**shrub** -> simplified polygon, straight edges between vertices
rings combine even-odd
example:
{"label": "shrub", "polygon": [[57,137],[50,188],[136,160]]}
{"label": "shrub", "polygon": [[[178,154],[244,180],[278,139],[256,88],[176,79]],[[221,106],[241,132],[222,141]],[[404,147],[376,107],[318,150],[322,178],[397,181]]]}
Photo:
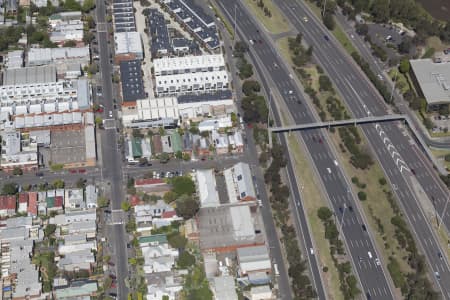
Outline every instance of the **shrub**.
{"label": "shrub", "polygon": [[358,196],[359,200],[363,201],[367,199],[367,196],[365,192],[361,191],[359,193],[358,191]]}

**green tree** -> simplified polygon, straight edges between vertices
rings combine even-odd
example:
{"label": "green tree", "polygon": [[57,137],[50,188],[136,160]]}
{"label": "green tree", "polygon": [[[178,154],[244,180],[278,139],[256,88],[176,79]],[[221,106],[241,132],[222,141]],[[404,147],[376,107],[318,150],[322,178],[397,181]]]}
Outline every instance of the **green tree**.
{"label": "green tree", "polygon": [[177,196],[186,195],[190,195],[194,194],[196,190],[195,185],[192,179],[188,176],[179,176],[171,179],[170,182],[172,186],[172,190]]}
{"label": "green tree", "polygon": [[333,30],[335,27],[335,23],[333,15],[329,13],[325,13],[325,15],[323,17],[323,22],[325,26],[326,26],[328,30]]}
{"label": "green tree", "polygon": [[198,201],[191,196],[185,194],[180,197],[180,198],[176,200],[176,211],[177,215],[182,217],[185,219],[189,219],[193,217],[197,212],[199,208],[199,204]]}
{"label": "green tree", "polygon": [[358,195],[359,200],[363,201],[367,199],[367,194],[363,191],[359,191],[357,195]]}
{"label": "green tree", "polygon": [[96,116],[95,119],[95,123],[98,127],[101,126],[102,126],[103,122],[103,120],[100,116]]}
{"label": "green tree", "polygon": [[181,150],[178,150],[175,154],[175,158],[180,159],[184,158],[183,157],[183,154]]}
{"label": "green tree", "polygon": [[399,67],[399,71],[404,74],[408,73],[410,69],[410,64],[408,59],[406,58],[405,58],[401,60],[400,63]]}
{"label": "green tree", "polygon": [[77,45],[76,41],[72,40],[68,40],[64,42],[63,47],[76,47],[76,43]]}
{"label": "green tree", "polygon": [[372,15],[374,18],[375,22],[382,23],[386,23],[389,19],[390,17],[389,2],[388,0],[375,0],[372,2],[371,11]]}
{"label": "green tree", "polygon": [[163,196],[164,201],[169,204],[170,203],[171,203],[177,199],[177,195],[172,191],[167,191],[169,192],[166,192]]}
{"label": "green tree", "polygon": [[320,207],[318,210],[318,217],[323,221],[327,221],[332,215],[333,214],[331,210],[327,207]]}
{"label": "green tree", "polygon": [[260,83],[254,80],[245,80],[242,86],[242,90],[245,95],[248,96],[252,94],[260,91],[261,88]]}
{"label": "green tree", "polygon": [[187,251],[183,251],[180,255],[178,259],[177,263],[180,268],[187,268],[195,264],[195,257],[192,255]]}
{"label": "green tree", "polygon": [[171,232],[167,237],[168,242],[169,244],[172,248],[181,249],[185,248],[185,247],[187,243],[187,239],[178,232]]}
{"label": "green tree", "polygon": [[81,10],[81,6],[80,3],[75,0],[65,0],[63,3],[63,8],[68,11],[79,11]]}
{"label": "green tree", "polygon": [[183,153],[182,158],[184,161],[190,161],[191,157],[192,156],[188,153]]}
{"label": "green tree", "polygon": [[18,188],[16,183],[11,182],[9,183],[5,183],[2,188],[2,194],[5,195],[14,195],[18,192]]}
{"label": "green tree", "polygon": [[126,212],[128,212],[131,208],[131,204],[128,202],[125,201],[121,203],[121,209]]}
{"label": "green tree", "polygon": [[82,7],[82,11],[85,13],[87,13],[93,9],[94,9],[96,5],[95,6],[95,1],[93,0],[84,0]]}
{"label": "green tree", "polygon": [[23,174],[23,170],[19,167],[14,167],[13,171],[13,175],[18,176],[24,175]]}
{"label": "green tree", "polygon": [[56,225],[54,224],[48,224],[44,229],[44,236],[48,238],[49,237],[55,233],[56,229]]}
{"label": "green tree", "polygon": [[104,196],[99,196],[97,200],[97,203],[100,208],[103,208],[108,206],[109,204],[109,199],[108,199]]}
{"label": "green tree", "polygon": [[65,184],[63,180],[62,179],[58,179],[54,181],[53,184],[54,188],[59,189],[60,189],[64,188]]}
{"label": "green tree", "polygon": [[161,152],[159,159],[161,163],[167,163],[169,161],[170,157],[168,153],[164,152],[162,154]]}
{"label": "green tree", "polygon": [[328,76],[324,75],[320,75],[319,78],[319,90],[322,91],[333,91],[333,86],[331,81]]}

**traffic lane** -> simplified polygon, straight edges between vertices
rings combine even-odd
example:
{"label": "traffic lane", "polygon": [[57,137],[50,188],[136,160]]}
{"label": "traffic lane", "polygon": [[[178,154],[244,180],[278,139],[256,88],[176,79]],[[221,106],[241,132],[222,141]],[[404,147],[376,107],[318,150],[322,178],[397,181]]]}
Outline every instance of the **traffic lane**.
{"label": "traffic lane", "polygon": [[[285,82],[289,82],[289,77],[286,72],[282,72],[282,69],[280,68],[280,64],[277,60],[277,57],[272,48],[263,50],[261,50],[265,48],[255,47],[256,53],[261,52],[261,54],[266,56],[265,60],[263,60],[265,64],[271,72],[277,78],[276,83],[279,88],[291,87],[292,91],[297,89],[291,84]],[[254,26],[252,27],[253,24],[250,22],[248,17],[244,22],[245,30],[250,34],[254,34],[259,32]],[[240,10],[240,21],[243,16]],[[384,278],[385,286],[387,286],[387,283]],[[247,31],[251,29],[253,31]],[[241,27],[241,24],[238,26]],[[271,58],[271,54],[273,55]]]}
{"label": "traffic lane", "polygon": [[[302,135],[309,149],[308,153],[312,153],[312,158],[331,201],[335,215],[337,226],[344,235],[354,266],[359,276],[364,290],[370,292],[371,296],[377,299],[381,299],[394,298],[391,294],[382,268],[375,263],[375,259],[379,258],[367,231],[363,230],[362,225],[364,224],[361,214],[356,205],[356,201],[350,192],[351,188],[345,180],[339,166],[335,164],[335,159],[329,155],[329,151],[322,151],[326,146],[323,138],[318,131],[304,131]],[[345,207],[351,207],[352,211],[345,210]]]}
{"label": "traffic lane", "polygon": [[[400,202],[402,209],[405,213],[406,220],[418,239],[418,244],[422,251],[421,251],[427,258],[430,267],[433,272],[439,271],[442,278],[449,278],[450,274],[447,262],[444,256],[439,258],[437,253],[443,253],[429,222],[416,198],[416,195],[411,192],[411,185],[395,165],[391,164],[391,156],[384,146],[375,149],[377,156],[381,163],[393,186],[393,190]],[[449,287],[441,282],[450,282],[450,281],[437,280],[434,278],[444,295],[450,296],[449,291]],[[378,134],[375,130],[371,129],[367,131],[369,140],[376,139]],[[370,125],[362,125],[367,128]]]}

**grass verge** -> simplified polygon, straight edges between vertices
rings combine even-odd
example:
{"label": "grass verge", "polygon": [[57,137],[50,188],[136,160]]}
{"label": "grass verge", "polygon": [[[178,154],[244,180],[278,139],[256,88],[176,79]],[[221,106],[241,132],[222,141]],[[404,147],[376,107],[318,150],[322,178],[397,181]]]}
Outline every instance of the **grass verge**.
{"label": "grass verge", "polygon": [[[244,0],[244,2],[250,9],[258,19],[271,34],[277,34],[289,31],[290,27],[283,15],[279,10],[273,3],[272,0],[263,0],[264,6],[263,8],[258,6],[258,2],[255,0]],[[264,8],[266,8],[270,12],[270,16],[264,13]]]}
{"label": "grass verge", "polygon": [[445,161],[445,157],[446,155],[450,155],[450,150],[443,150],[431,149],[432,154],[437,158],[435,159],[442,160],[444,164],[447,168],[450,168],[450,163],[449,161]]}
{"label": "grass verge", "polygon": [[[290,52],[288,39],[290,38],[288,37],[285,37],[278,39],[276,42],[277,47],[279,50],[283,58],[288,61],[290,65],[293,65],[293,61]],[[291,38],[293,37],[295,36],[291,36]],[[249,0],[251,1],[253,0]]]}
{"label": "grass verge", "polygon": [[341,44],[348,53],[350,54],[357,51],[355,47],[353,45],[351,41],[346,34],[342,29],[339,24],[336,24],[332,32],[335,37]]}

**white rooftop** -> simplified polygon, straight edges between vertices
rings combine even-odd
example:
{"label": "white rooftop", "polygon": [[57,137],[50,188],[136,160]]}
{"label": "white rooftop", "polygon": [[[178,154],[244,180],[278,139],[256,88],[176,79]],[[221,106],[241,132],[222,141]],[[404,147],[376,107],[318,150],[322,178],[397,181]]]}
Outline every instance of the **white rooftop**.
{"label": "white rooftop", "polygon": [[177,57],[165,57],[153,60],[153,64],[156,75],[157,74],[163,71],[169,71],[190,69],[205,68],[216,68],[223,67],[225,64],[223,56],[214,54],[214,55],[189,56]]}
{"label": "white rooftop", "polygon": [[428,104],[450,104],[450,63],[435,63],[430,59],[418,59],[410,61],[411,67],[414,72],[417,81]]}
{"label": "white rooftop", "polygon": [[198,186],[200,202],[201,202],[201,207],[214,207],[220,205],[219,196],[217,190],[215,177],[213,169],[208,169],[204,170],[197,170],[196,173],[197,186]]}

